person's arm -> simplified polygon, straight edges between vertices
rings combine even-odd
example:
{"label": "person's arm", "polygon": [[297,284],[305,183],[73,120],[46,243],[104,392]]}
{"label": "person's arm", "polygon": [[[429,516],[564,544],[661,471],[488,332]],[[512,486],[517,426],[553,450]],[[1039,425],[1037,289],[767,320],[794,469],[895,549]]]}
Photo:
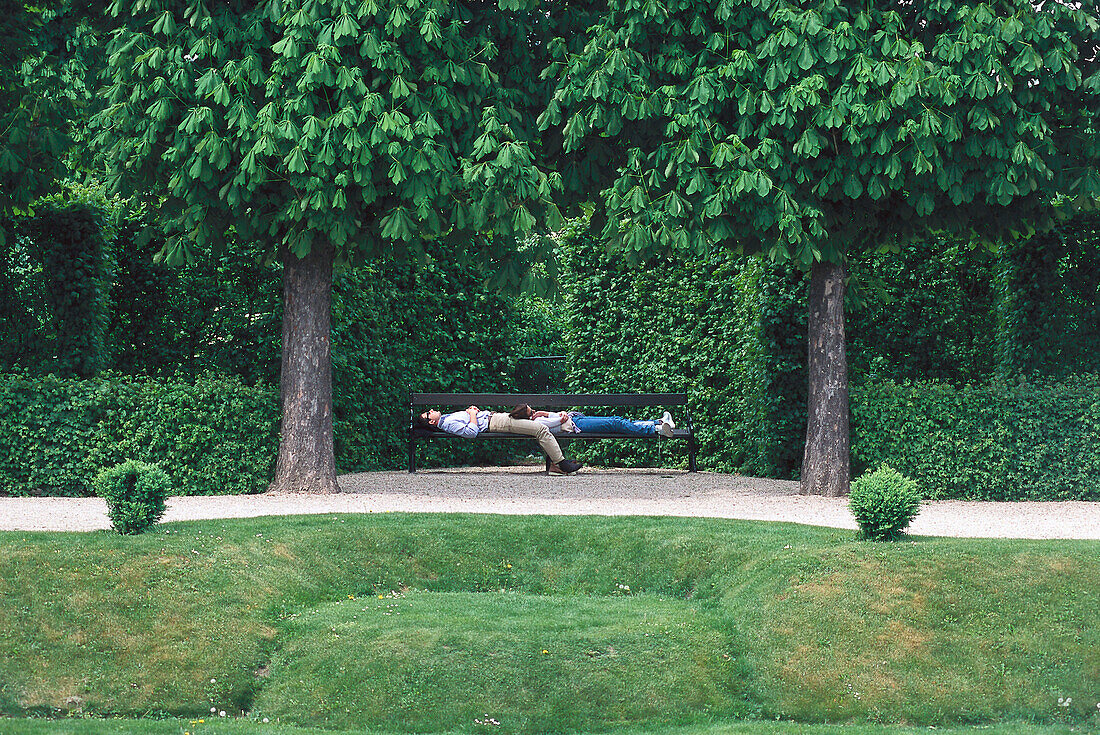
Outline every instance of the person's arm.
{"label": "person's arm", "polygon": [[544,419],[539,423],[543,423],[549,426],[558,426],[566,422],[568,415],[566,412],[550,412],[541,410],[535,411],[532,415],[532,419],[537,420]]}
{"label": "person's arm", "polygon": [[537,423],[545,426],[553,433],[558,433],[561,429],[561,423],[555,414],[551,414],[544,416],[531,418],[531,420]]}
{"label": "person's arm", "polygon": [[471,414],[468,410],[445,415],[441,417],[438,424],[438,428],[449,433],[469,438],[477,437],[479,430],[476,418],[476,412]]}

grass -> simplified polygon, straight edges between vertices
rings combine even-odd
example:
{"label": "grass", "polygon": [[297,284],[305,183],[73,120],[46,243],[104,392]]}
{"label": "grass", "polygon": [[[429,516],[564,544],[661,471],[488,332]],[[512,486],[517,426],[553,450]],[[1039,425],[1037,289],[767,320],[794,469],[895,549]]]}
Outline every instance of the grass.
{"label": "grass", "polygon": [[604,728],[641,721],[653,724],[681,721],[702,715],[743,716],[746,708],[730,641],[718,617],[684,601],[647,596],[609,598],[538,596],[510,593],[415,593],[337,602],[298,618],[288,628],[290,643],[276,654],[269,685],[256,700],[256,710],[277,719],[351,729],[365,721],[393,730],[435,732],[478,721],[507,723],[514,730],[552,732],[564,718],[575,729]]}
{"label": "grass", "polygon": [[[1071,735],[1080,735],[1083,729],[1067,725],[1040,725],[1021,723],[1004,723],[991,725],[947,727],[888,726],[868,724],[831,725],[788,722],[725,722],[673,727],[626,728],[615,731],[616,735],[931,735]],[[121,720],[70,720],[0,719],[0,731],[5,735],[343,735],[346,731],[226,719],[203,720]],[[372,735],[399,735],[393,731],[371,730]],[[494,732],[492,725],[479,732]],[[363,729],[355,729],[356,734],[363,733]]]}
{"label": "grass", "polygon": [[[938,727],[974,723],[1036,723],[1036,734],[1098,727],[1100,717],[1100,542],[918,539],[887,545],[856,541],[850,531],[707,519],[497,517],[386,514],[258,519],[167,524],[148,535],[0,533],[0,712],[17,716],[172,716],[186,719],[126,721],[122,733],[293,733],[292,726],[399,731],[522,732],[640,730],[676,733],[817,733],[806,724],[735,723],[743,719],[854,723],[845,733],[907,732],[873,727],[876,722]],[[0,720],[0,734],[76,733],[119,720]],[[187,724],[210,716],[211,708],[248,719]],[[254,722],[265,716],[282,728]]]}

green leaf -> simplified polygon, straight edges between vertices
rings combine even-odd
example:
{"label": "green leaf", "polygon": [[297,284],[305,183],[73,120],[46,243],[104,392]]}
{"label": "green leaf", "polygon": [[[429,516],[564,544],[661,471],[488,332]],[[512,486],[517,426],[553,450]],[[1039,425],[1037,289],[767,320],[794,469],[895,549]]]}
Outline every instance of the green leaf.
{"label": "green leaf", "polygon": [[165,10],[159,17],[152,29],[153,34],[160,35],[170,36],[176,32],[176,26],[174,18],[170,11]]}
{"label": "green leaf", "polygon": [[815,61],[814,56],[810,48],[809,43],[805,42],[801,45],[797,61],[800,68],[804,70],[809,70],[814,65]]}
{"label": "green leaf", "polygon": [[302,150],[299,146],[295,146],[289,155],[284,158],[284,164],[289,171],[293,173],[305,173],[308,169],[305,157]]}

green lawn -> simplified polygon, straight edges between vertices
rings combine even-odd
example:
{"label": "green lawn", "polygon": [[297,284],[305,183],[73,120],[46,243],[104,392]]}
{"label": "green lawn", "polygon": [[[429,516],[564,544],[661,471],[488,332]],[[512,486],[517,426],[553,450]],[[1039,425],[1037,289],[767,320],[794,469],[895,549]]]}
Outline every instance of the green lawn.
{"label": "green lawn", "polygon": [[0,533],[0,712],[14,716],[176,717],[184,720],[0,720],[2,735],[101,732],[168,733],[293,733],[292,725],[340,731],[495,732],[829,733],[837,730],[747,720],[848,723],[844,733],[908,732],[874,727],[878,723],[936,727],[1001,723],[1000,732],[1053,733],[1097,729],[1100,714],[1100,542],[915,539],[887,545],[856,541],[852,532],[792,525],[700,519],[518,517],[384,514],[253,519],[162,525],[146,536],[125,538],[106,532],[82,534]]}
{"label": "green lawn", "polygon": [[[615,735],[1080,735],[1088,730],[1068,725],[1038,725],[1026,723],[1003,723],[992,725],[946,727],[890,726],[866,724],[831,725],[788,722],[727,722],[678,727],[642,728],[626,728],[614,730]],[[0,719],[0,733],[7,735],[351,735],[350,731],[313,728],[304,728],[276,723],[202,718],[177,720],[68,720]],[[490,725],[485,727],[476,726],[468,732],[491,733],[497,729]],[[401,731],[371,730],[372,735],[398,735]],[[356,729],[356,735],[363,733],[363,729]]]}

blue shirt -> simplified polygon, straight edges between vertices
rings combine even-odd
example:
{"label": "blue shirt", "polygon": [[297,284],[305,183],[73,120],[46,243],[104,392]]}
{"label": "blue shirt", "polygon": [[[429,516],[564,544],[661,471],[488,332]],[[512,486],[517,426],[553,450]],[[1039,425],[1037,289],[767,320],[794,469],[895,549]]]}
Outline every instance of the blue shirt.
{"label": "blue shirt", "polygon": [[476,422],[470,421],[470,414],[466,411],[460,411],[441,416],[438,423],[438,428],[446,432],[469,438],[477,436],[480,432],[488,430],[491,413],[490,411],[478,411]]}

